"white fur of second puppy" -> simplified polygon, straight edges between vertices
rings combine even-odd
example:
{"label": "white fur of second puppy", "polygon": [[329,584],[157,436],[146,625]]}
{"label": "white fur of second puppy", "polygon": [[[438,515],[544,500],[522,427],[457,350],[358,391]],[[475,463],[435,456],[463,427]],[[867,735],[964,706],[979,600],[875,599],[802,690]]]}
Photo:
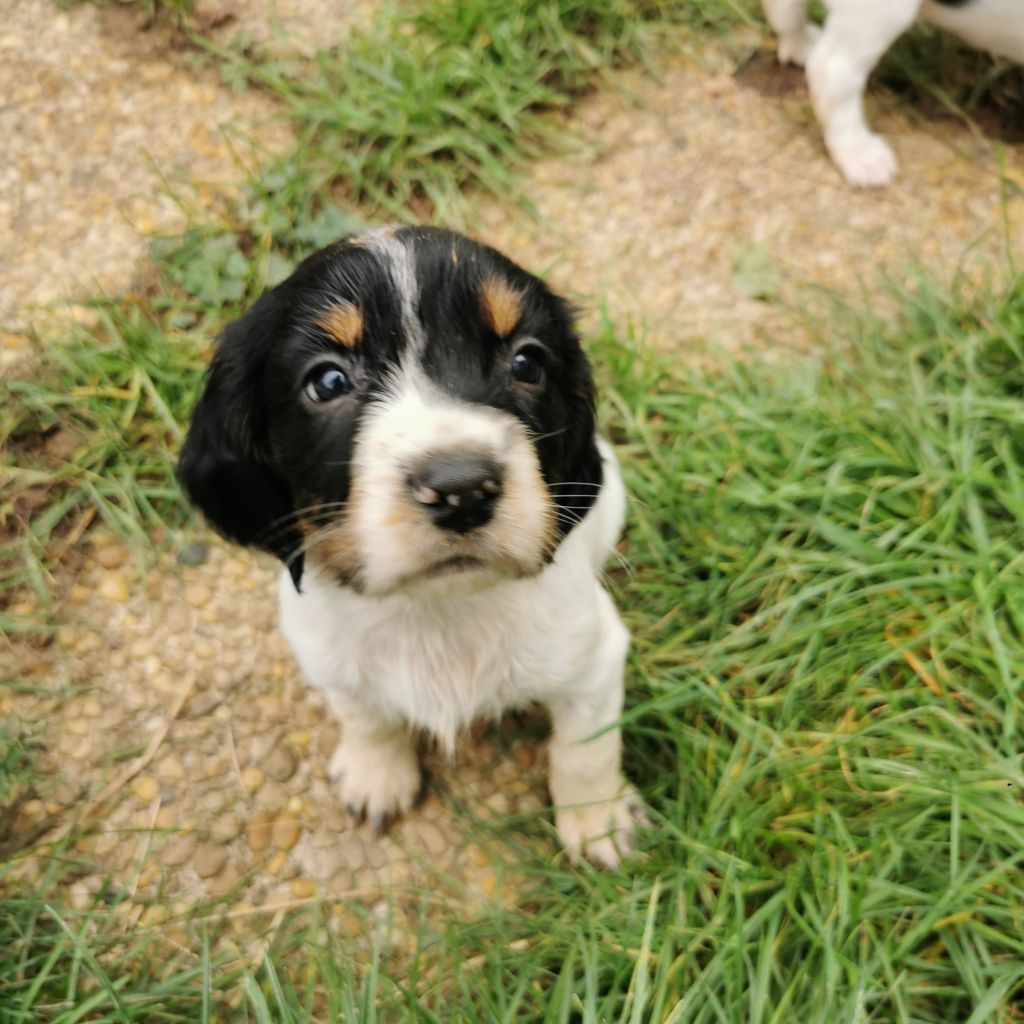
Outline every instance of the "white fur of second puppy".
{"label": "white fur of second puppy", "polygon": [[872,69],[897,38],[920,18],[949,31],[976,47],[1024,64],[1024,0],[967,0],[961,3],[913,0],[827,0],[827,17],[821,30],[807,22],[808,0],[763,0],[766,15],[778,37],[779,61],[805,65],[813,105],[831,157],[847,181],[856,186],[884,186],[893,179],[899,165],[890,144],[867,126],[862,107],[863,92]]}

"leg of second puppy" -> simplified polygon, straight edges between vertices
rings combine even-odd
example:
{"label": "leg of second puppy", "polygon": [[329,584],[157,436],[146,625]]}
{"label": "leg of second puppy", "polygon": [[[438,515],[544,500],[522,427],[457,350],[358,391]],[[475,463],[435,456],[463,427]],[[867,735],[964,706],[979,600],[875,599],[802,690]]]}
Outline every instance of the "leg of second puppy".
{"label": "leg of second puppy", "polygon": [[781,64],[790,63],[804,67],[810,49],[818,33],[818,29],[807,22],[807,12],[808,0],[763,0],[765,14],[778,39],[778,57]]}
{"label": "leg of second puppy", "polygon": [[915,20],[921,0],[832,0],[824,28],[807,59],[807,76],[814,106],[830,155],[848,182],[858,186],[880,186],[890,183],[897,169],[897,159],[886,141],[871,131],[864,117],[862,103],[864,89],[871,71],[884,52]]}

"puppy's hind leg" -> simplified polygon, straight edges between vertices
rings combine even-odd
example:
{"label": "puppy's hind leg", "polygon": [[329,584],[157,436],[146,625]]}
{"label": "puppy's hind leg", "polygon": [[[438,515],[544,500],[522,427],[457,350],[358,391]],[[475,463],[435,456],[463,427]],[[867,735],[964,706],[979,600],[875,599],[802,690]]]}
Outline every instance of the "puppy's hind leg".
{"label": "puppy's hind leg", "polygon": [[857,186],[883,186],[891,181],[897,169],[896,157],[886,141],[871,131],[864,117],[862,99],[869,74],[883,53],[915,20],[921,0],[833,0],[822,34],[810,52],[807,64],[807,75],[813,103],[830,155],[848,182]]}
{"label": "puppy's hind leg", "polygon": [[778,38],[778,59],[782,64],[791,63],[802,67],[806,64],[808,54],[819,31],[817,27],[809,23],[806,16],[808,0],[763,0],[765,14]]}

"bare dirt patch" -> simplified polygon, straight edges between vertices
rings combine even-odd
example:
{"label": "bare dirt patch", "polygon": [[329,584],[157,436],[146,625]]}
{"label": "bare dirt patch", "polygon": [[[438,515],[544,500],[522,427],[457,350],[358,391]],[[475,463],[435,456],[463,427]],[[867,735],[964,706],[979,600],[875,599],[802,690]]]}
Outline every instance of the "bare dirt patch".
{"label": "bare dirt patch", "polygon": [[[485,203],[468,226],[534,268],[549,270],[555,285],[590,304],[602,296],[617,321],[645,322],[658,345],[676,348],[697,337],[734,351],[752,344],[762,349],[783,339],[804,340],[784,305],[803,301],[806,285],[822,285],[858,300],[861,287],[876,296],[883,273],[905,281],[915,265],[948,280],[970,250],[978,265],[996,266],[1004,259],[1008,233],[1024,238],[1024,149],[1004,148],[952,119],[926,121],[875,96],[874,123],[894,142],[903,167],[896,184],[885,190],[854,190],[845,185],[825,154],[800,71],[779,68],[764,39],[741,33],[726,46],[671,58],[654,79],[640,70],[623,74],[580,106],[577,119],[584,146],[575,156],[537,164],[530,171],[525,190],[541,213],[535,222],[499,203]],[[777,274],[780,305],[754,297],[744,268],[752,261]]]}
{"label": "bare dirt patch", "polygon": [[85,3],[60,12],[50,0],[13,0],[5,5],[0,35],[0,129],[4,158],[0,165],[0,322],[21,329],[40,315],[39,306],[125,288],[147,250],[146,235],[179,231],[187,221],[187,208],[209,209],[236,191],[244,177],[238,161],[285,149],[292,136],[268,96],[254,92],[236,92],[227,87],[214,70],[187,66],[168,31],[147,28],[135,12],[116,5],[104,8]]}

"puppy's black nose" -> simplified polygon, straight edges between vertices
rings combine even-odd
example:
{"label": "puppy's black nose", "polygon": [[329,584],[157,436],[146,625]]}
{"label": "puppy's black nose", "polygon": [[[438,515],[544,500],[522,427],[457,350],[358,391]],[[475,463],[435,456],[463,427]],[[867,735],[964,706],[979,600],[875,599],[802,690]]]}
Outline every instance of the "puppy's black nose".
{"label": "puppy's black nose", "polygon": [[433,457],[411,476],[409,482],[413,498],[427,511],[436,526],[460,533],[466,533],[487,523],[491,518],[502,489],[502,471],[495,461],[485,456],[446,454]]}

